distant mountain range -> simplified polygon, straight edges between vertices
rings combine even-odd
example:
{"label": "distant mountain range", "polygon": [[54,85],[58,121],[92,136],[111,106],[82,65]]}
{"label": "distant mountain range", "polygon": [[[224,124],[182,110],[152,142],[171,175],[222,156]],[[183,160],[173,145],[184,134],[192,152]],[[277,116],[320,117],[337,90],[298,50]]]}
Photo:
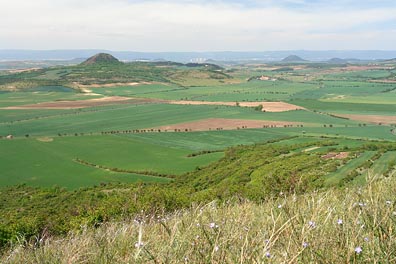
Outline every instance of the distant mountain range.
{"label": "distant mountain range", "polygon": [[[276,51],[252,52],[231,52],[227,51],[221,52],[145,52],[123,51],[89,50],[0,50],[0,61],[18,61],[37,60],[41,61],[46,60],[71,60],[76,59],[81,61],[99,53],[108,53],[122,61],[160,61],[158,60],[181,62],[196,62],[200,63],[209,61],[236,62],[252,61],[267,62],[279,62],[291,55],[301,58],[304,60],[316,62],[331,61],[335,64],[335,60],[345,60],[342,58],[352,58],[359,61],[388,60],[392,58],[396,58],[396,50],[392,51],[369,50],[365,51],[352,50],[348,51],[310,51],[306,50]],[[352,59],[345,59],[348,61]]]}
{"label": "distant mountain range", "polygon": [[283,61],[280,62],[306,62],[306,60],[305,60],[300,57],[296,55],[290,55],[285,58],[281,60]]}
{"label": "distant mountain range", "polygon": [[341,64],[349,62],[347,61],[349,60],[338,58],[332,58],[326,62],[334,64]]}

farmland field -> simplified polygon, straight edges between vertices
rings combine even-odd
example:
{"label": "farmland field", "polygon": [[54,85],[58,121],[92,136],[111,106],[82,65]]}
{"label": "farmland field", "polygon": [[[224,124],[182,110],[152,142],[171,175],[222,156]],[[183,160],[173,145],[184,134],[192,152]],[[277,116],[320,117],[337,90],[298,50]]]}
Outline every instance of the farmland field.
{"label": "farmland field", "polygon": [[[1,166],[0,186],[10,186],[16,184],[26,184],[34,186],[59,186],[73,189],[108,182],[170,182],[171,178],[206,166],[222,158],[229,147],[275,141],[279,146],[321,141],[332,139],[340,143],[336,146],[358,147],[360,143],[372,140],[393,142],[396,138],[393,128],[393,121],[380,125],[357,118],[357,115],[368,115],[392,119],[396,112],[394,101],[396,85],[385,81],[393,76],[388,68],[351,66],[346,70],[340,66],[317,68],[306,65],[288,67],[258,65],[232,66],[228,70],[215,66],[193,68],[171,63],[131,63],[127,64],[57,67],[12,74],[2,74],[0,80],[0,131]],[[328,176],[328,182],[337,183],[362,159],[370,158],[368,152],[358,157]],[[304,110],[285,109],[278,112],[264,111],[267,104],[296,105]],[[386,164],[381,157],[373,166],[378,173],[385,171]],[[331,147],[321,146],[308,151],[313,153],[328,151]],[[73,104],[76,109],[66,109]],[[9,134],[14,138],[5,139]]]}
{"label": "farmland field", "polygon": [[376,153],[372,151],[368,151],[361,154],[356,158],[350,161],[346,164],[344,165],[335,172],[330,174],[326,177],[326,184],[330,184],[329,185],[338,183],[339,181],[347,175],[353,170],[357,169],[363,162],[370,159],[370,158]]}
{"label": "farmland field", "polygon": [[[113,135],[107,136],[77,137],[54,138],[43,137],[5,141],[1,141],[1,158],[2,176],[0,180],[0,185],[5,186],[24,183],[35,186],[43,186],[50,187],[55,185],[71,188],[94,185],[104,182],[115,182],[119,181],[128,182],[144,181],[167,182],[167,178],[149,174],[157,173],[164,174],[178,174],[193,170],[198,166],[203,166],[221,157],[223,153],[214,153],[192,157],[187,156],[195,151],[180,147],[176,148],[150,144],[146,141],[141,142],[132,138]],[[82,160],[91,164],[102,165],[103,169],[93,167],[82,164],[77,160]],[[137,173],[126,173],[108,170],[107,168],[115,168],[119,170],[135,171]],[[149,175],[143,175],[146,171]]]}

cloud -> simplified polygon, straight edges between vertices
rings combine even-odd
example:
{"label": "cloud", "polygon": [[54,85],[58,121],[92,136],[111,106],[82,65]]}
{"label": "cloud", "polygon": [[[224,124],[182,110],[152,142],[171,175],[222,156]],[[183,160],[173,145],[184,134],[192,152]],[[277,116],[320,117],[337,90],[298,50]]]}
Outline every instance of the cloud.
{"label": "cloud", "polygon": [[199,1],[184,0],[162,1],[115,0],[111,1],[99,0],[38,0],[34,1],[14,0],[0,2],[0,48],[52,49],[69,48],[99,48],[117,50],[162,51],[248,50],[305,49],[392,49],[391,44],[383,41],[395,41],[394,33],[389,25],[393,25],[396,20],[396,6],[389,6],[384,0],[384,6],[371,7],[367,2],[364,8],[356,9],[343,7],[340,1],[334,1],[331,6],[323,1],[292,0],[272,1]]}

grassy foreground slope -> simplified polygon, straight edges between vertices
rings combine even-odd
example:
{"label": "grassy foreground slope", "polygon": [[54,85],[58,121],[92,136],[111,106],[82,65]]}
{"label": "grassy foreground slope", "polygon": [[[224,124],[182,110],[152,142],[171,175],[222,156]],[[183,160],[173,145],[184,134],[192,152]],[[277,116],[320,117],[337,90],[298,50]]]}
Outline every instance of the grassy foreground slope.
{"label": "grassy foreground slope", "polygon": [[38,236],[36,242],[27,246],[21,241],[5,252],[0,259],[1,263],[394,263],[396,259],[396,212],[394,196],[396,189],[396,180],[392,178],[379,179],[372,176],[364,188],[337,189],[300,195],[280,195],[260,204],[253,203],[248,201],[235,203],[229,202],[218,204],[214,202],[167,214],[157,213],[137,216],[134,220],[107,223],[97,228],[87,228],[62,238],[42,236]]}

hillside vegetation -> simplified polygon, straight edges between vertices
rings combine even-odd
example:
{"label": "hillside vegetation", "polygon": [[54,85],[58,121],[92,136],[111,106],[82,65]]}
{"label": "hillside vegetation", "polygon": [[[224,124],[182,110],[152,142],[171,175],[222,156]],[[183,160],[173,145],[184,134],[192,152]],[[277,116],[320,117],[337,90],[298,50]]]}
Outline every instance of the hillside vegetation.
{"label": "hillside vegetation", "polygon": [[[396,150],[396,143],[374,142],[362,145],[359,141],[345,141],[339,140],[287,138],[250,146],[229,147],[225,152],[225,156],[218,161],[204,167],[197,167],[195,171],[177,176],[167,183],[151,183],[121,184],[117,183],[107,184],[103,183],[98,186],[70,191],[58,187],[50,188],[35,188],[22,185],[0,189],[0,214],[6,217],[0,219],[0,246],[6,246],[23,238],[31,242],[38,236],[63,235],[72,230],[79,230],[82,225],[97,226],[109,221],[120,221],[144,211],[150,213],[161,211],[167,212],[188,207],[192,204],[209,202],[214,200],[225,201],[236,198],[246,199],[260,203],[276,196],[280,193],[291,194],[302,194],[324,189],[336,185],[340,187],[356,184],[361,185],[366,182],[360,178],[372,173],[388,177],[392,175],[396,164],[393,155],[387,155]],[[350,154],[342,159],[323,158],[330,150],[336,153],[342,150]],[[370,153],[371,159],[366,160],[366,153]],[[209,154],[203,152],[195,154],[199,156]],[[341,176],[337,176],[337,171],[342,171]],[[381,161],[380,166],[376,165],[377,160]],[[285,143],[289,139],[291,144]]]}
{"label": "hillside vegetation", "polygon": [[4,75],[0,75],[0,91],[23,91],[42,86],[64,86],[74,88],[78,90],[79,85],[102,84],[123,83],[127,84],[136,82],[137,83],[152,82],[169,84],[173,83],[187,86],[202,83],[203,80],[212,85],[219,84],[233,77],[225,73],[223,68],[216,65],[208,64],[185,64],[169,62],[135,62],[123,63],[109,54],[97,54],[80,64],[72,66],[61,66],[39,69],[28,70]]}
{"label": "hillside vegetation", "polygon": [[134,219],[117,222],[110,222],[93,228],[87,227],[78,232],[71,232],[65,237],[48,237],[44,231],[30,243],[20,240],[4,253],[1,259],[1,263],[394,263],[396,259],[396,212],[394,196],[396,189],[396,182],[394,178],[382,178],[370,177],[365,187],[357,187],[345,189],[333,189],[323,192],[313,192],[300,195],[281,193],[259,204],[247,201],[235,202],[229,200],[223,203],[213,202],[192,207],[169,214],[158,212],[137,215]]}
{"label": "hillside vegetation", "polygon": [[83,64],[81,65],[99,64],[119,64],[120,62],[118,59],[113,56],[109,54],[103,53],[99,53],[89,58],[80,64]]}

